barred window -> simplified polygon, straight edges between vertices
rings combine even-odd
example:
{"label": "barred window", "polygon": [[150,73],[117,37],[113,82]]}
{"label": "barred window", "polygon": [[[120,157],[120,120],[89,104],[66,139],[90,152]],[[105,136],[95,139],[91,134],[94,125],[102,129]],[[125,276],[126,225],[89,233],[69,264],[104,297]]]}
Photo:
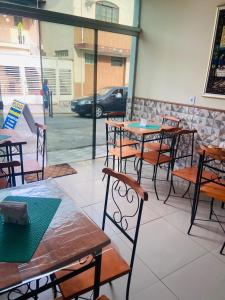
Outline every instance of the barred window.
{"label": "barred window", "polygon": [[68,50],[56,50],[55,52],[55,56],[58,57],[67,57],[69,55]]}
{"label": "barred window", "polygon": [[72,71],[69,69],[60,69],[59,72],[59,77],[60,91],[60,95],[72,95]]}
{"label": "barred window", "polygon": [[1,93],[4,95],[18,95],[22,94],[22,90],[21,77],[20,70],[18,66],[0,66],[0,75],[1,89]]}
{"label": "barred window", "polygon": [[38,69],[34,67],[25,67],[25,74],[27,82],[27,86],[28,92],[30,95],[39,95],[42,87],[41,86],[41,78],[40,69]]}

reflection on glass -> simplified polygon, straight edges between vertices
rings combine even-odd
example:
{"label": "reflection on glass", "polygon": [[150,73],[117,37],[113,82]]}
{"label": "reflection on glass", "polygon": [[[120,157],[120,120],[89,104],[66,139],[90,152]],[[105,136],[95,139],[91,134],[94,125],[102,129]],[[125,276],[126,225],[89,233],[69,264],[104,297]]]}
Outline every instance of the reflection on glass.
{"label": "reflection on glass", "polygon": [[126,112],[126,108],[128,91],[130,72],[130,61],[131,51],[132,37],[114,33],[99,31],[98,34],[98,45],[97,86],[98,92],[96,117],[98,118],[97,122],[96,143],[98,145],[96,153],[98,157],[105,155],[105,125],[104,118],[108,112]]}
{"label": "reflection on glass", "polygon": [[5,106],[10,105],[14,98],[21,100],[32,106],[32,104],[42,104],[42,98],[40,94],[41,86],[41,76],[40,59],[39,46],[38,23],[36,20],[16,16],[0,15],[0,94]]}
{"label": "reflection on glass", "polygon": [[[42,86],[41,81],[41,63],[40,59],[38,21],[20,16],[13,16],[0,14],[0,99],[3,103],[4,109],[4,116],[8,115],[9,108],[14,100],[18,100],[27,104],[36,122],[44,124],[43,107],[43,99],[41,93]],[[29,155],[35,152],[36,139],[32,134],[25,120],[21,116],[15,128],[27,141],[27,145],[24,146],[24,153],[29,153]],[[0,119],[2,119],[2,112],[0,108]]]}
{"label": "reflection on glass", "polygon": [[53,118],[49,117],[46,109],[46,122],[48,126],[48,158],[50,163],[56,163],[73,162],[77,160],[90,159],[92,151],[93,120],[90,118],[92,111],[93,100],[94,52],[94,30],[79,28],[76,27],[45,22],[41,22],[40,26],[41,30],[41,46],[43,74],[43,80],[47,81],[48,86],[53,102]]}
{"label": "reflection on glass", "polygon": [[46,4],[42,4],[42,8],[47,10],[80,16],[87,18],[95,19],[108,22],[121,24],[126,25],[133,26],[134,5],[136,0],[114,0],[108,1],[86,0],[46,0]]}

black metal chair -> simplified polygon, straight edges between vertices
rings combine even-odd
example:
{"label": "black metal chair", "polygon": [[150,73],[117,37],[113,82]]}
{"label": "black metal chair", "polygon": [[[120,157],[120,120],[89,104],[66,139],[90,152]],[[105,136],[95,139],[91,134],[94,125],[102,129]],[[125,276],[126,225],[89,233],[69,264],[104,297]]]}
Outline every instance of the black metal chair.
{"label": "black metal chair", "polygon": [[[183,129],[177,132],[177,139],[175,149],[174,161],[172,165],[171,175],[170,182],[170,187],[168,195],[164,201],[165,204],[171,195],[172,190],[175,190],[173,181],[174,177],[178,177],[188,182],[188,187],[182,196],[183,198],[189,192],[191,185],[196,183],[197,169],[196,165],[193,166],[193,162],[195,145],[195,134],[198,132],[194,129],[192,130],[190,129]],[[178,164],[178,169],[175,169],[175,165],[176,161]]]}
{"label": "black metal chair", "polygon": [[37,123],[35,123],[37,129],[36,142],[36,160],[23,160],[23,172],[26,182],[29,183],[44,179],[60,177],[68,175],[76,174],[78,172],[73,168],[69,164],[65,163],[53,165],[47,165],[46,160],[46,142],[47,126]]}
{"label": "black metal chair", "polygon": [[37,123],[35,123],[37,131],[36,136],[36,159],[22,159],[22,161],[20,161],[21,165],[21,167],[17,167],[15,170],[15,174],[18,176],[19,175],[26,177],[26,175],[30,175],[33,174],[35,175],[37,180],[43,179],[44,177],[45,158],[46,156],[46,133],[47,127],[44,125]]}
{"label": "black metal chair", "polygon": [[[136,180],[126,174],[116,172],[108,168],[104,168],[103,171],[107,176],[107,183],[104,208],[102,227],[103,231],[105,228],[106,219],[110,221],[132,244],[132,249],[130,261],[126,262],[113,244],[103,249],[101,272],[101,285],[112,282],[115,279],[128,274],[128,277],[126,293],[126,300],[129,300],[129,292],[135,256],[138,237],[142,213],[144,201],[148,200],[148,194],[142,188]],[[79,296],[93,289],[94,275],[93,268],[59,285],[62,295],[62,299],[78,299]],[[123,215],[120,204],[123,200],[135,210],[130,214],[127,212]],[[60,271],[55,274],[57,278],[67,274],[74,268],[79,269],[79,264],[75,264],[70,266],[65,270]],[[134,233],[131,237],[129,230],[129,220],[135,218],[136,223]],[[109,201],[113,201],[115,208],[112,212],[108,207]],[[80,268],[84,264],[80,264]]]}
{"label": "black metal chair", "polygon": [[[140,152],[137,148],[138,142],[132,139],[127,136],[127,132],[123,129],[123,122],[118,122],[110,120],[107,120],[106,123],[106,163],[105,163],[108,168],[109,164],[109,157],[112,157],[112,161],[113,163],[112,168],[115,169],[115,163],[117,158],[118,166],[117,170],[120,172],[124,171],[125,173],[126,171],[126,165],[127,159],[134,157],[135,159],[135,155]],[[124,167],[123,169],[122,162],[124,159],[125,163]]]}
{"label": "black metal chair", "polygon": [[[225,233],[225,229],[223,228],[222,223],[217,215],[214,210],[214,202],[219,201],[225,204],[225,149],[218,148],[212,147],[201,146],[198,151],[199,155],[199,159],[197,177],[194,195],[194,200],[192,208],[191,219],[190,226],[188,230],[189,235],[193,226],[195,221],[198,207],[200,193],[203,193],[211,198],[209,220],[212,220],[213,215],[219,223],[224,233]],[[204,172],[207,168],[210,172],[215,175],[211,177],[205,176]],[[225,241],[220,251],[222,255],[225,247]]]}
{"label": "black metal chair", "polygon": [[[142,156],[141,152],[136,155],[139,160],[137,168],[138,172],[138,180],[140,183],[143,176],[142,177],[143,162],[144,162],[153,166],[153,171],[152,180],[154,184],[154,187],[157,199],[159,200],[159,197],[157,189],[157,178],[158,168],[164,165],[167,165],[168,169],[167,170],[167,179],[172,166],[174,157],[176,141],[176,136],[177,132],[181,129],[175,127],[173,128],[162,128],[159,134],[159,147],[157,150],[153,150],[148,152],[144,152]],[[165,144],[168,145],[169,151],[167,148],[165,151],[164,146]]]}

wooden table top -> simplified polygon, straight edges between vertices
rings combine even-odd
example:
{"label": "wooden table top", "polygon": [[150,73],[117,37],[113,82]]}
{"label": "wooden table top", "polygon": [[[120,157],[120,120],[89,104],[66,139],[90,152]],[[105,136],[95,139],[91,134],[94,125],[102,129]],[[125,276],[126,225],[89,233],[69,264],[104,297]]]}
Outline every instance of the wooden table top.
{"label": "wooden table top", "polygon": [[0,262],[0,292],[6,291],[19,284],[27,282],[37,277],[41,277],[47,274],[52,273],[76,261],[101,249],[109,244],[110,240],[105,233],[80,210],[72,199],[63,191],[59,187],[54,180],[47,180],[14,188],[6,189],[0,191],[0,199],[4,199],[8,195],[39,197],[52,197],[61,198],[62,200],[58,209],[32,259],[27,263],[18,264]]}
{"label": "wooden table top", "polygon": [[9,141],[13,144],[11,145],[27,144],[27,143],[26,139],[21,136],[20,135],[18,132],[12,129],[0,129],[0,135],[6,135],[10,136],[9,138],[4,140],[0,141],[0,143],[5,143],[3,142]]}

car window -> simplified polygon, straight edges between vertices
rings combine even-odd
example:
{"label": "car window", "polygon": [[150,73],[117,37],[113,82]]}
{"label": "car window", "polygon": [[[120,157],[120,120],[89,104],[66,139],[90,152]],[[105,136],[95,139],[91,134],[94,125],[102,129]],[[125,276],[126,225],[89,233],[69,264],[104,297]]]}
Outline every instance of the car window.
{"label": "car window", "polygon": [[119,93],[123,96],[123,89],[117,89],[111,94],[114,95],[115,95]]}
{"label": "car window", "polygon": [[103,96],[107,94],[111,89],[112,88],[104,88],[102,89],[97,91],[97,95],[99,96]]}

